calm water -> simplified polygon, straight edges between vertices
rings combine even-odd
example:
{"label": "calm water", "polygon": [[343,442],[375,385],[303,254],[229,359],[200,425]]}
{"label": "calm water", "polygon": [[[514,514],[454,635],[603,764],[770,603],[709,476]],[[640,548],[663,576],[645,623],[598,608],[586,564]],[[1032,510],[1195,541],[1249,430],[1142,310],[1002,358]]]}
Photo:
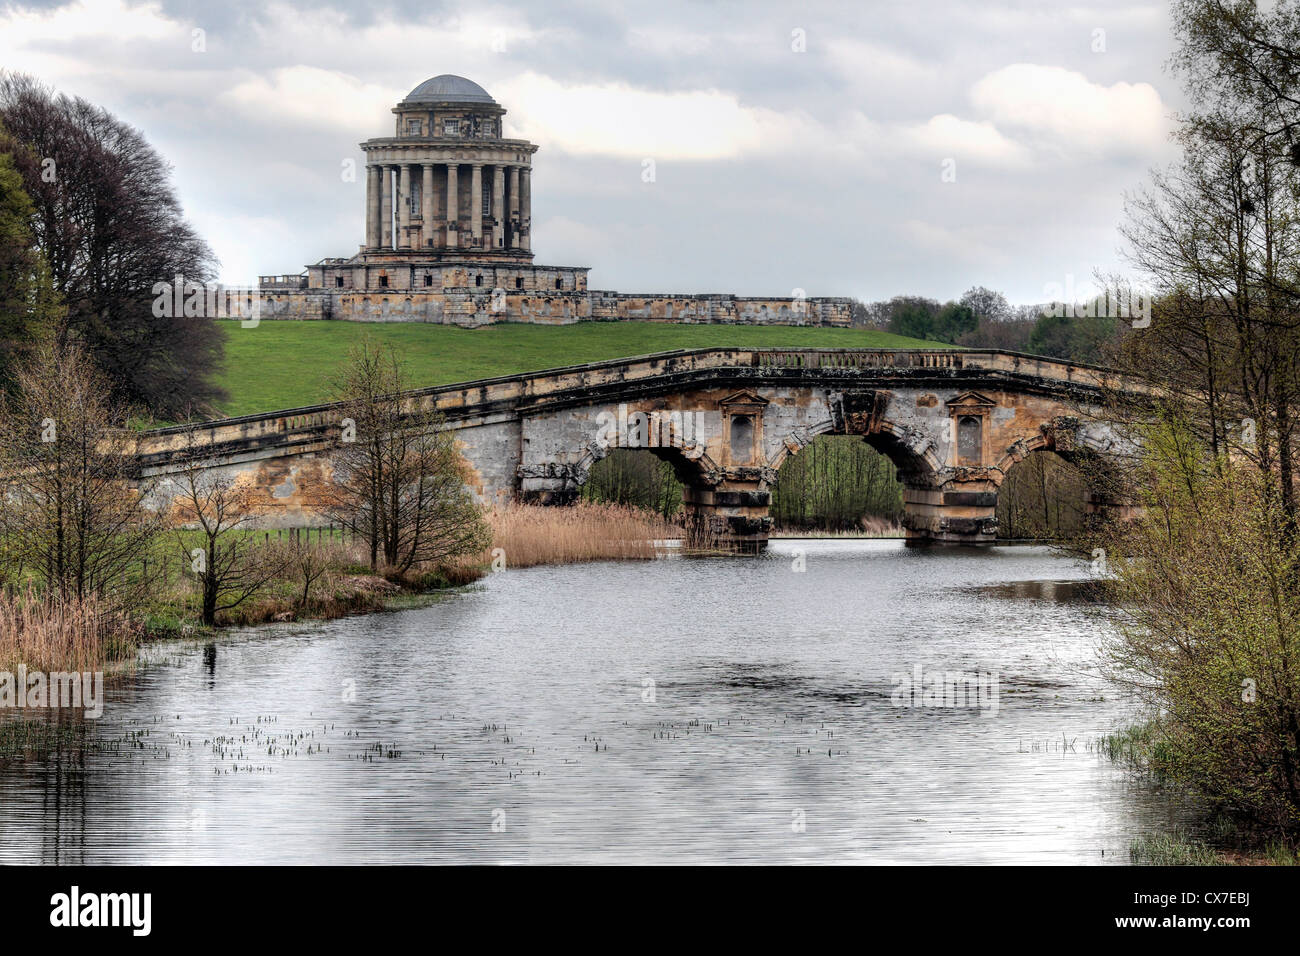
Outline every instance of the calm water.
{"label": "calm water", "polygon": [[[1086,579],[1087,565],[1036,547],[908,550],[898,542],[783,542],[761,558],[588,565],[508,571],[426,609],[231,635],[208,647],[171,648],[161,660],[113,684],[91,749],[41,760],[15,760],[0,768],[0,863],[639,862],[1121,863],[1141,832],[1167,829],[1174,813],[1088,749],[1093,739],[1128,722],[1137,709],[1093,672],[1102,614],[1064,581]],[[893,675],[928,670],[990,671],[1000,676],[998,710],[892,706]],[[793,572],[794,548],[806,550],[806,571]]]}

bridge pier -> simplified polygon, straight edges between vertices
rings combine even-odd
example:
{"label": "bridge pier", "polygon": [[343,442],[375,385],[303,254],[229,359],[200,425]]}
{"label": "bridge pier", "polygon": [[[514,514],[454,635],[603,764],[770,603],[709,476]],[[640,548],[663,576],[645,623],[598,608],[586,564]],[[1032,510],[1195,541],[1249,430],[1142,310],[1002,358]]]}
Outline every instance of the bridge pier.
{"label": "bridge pier", "polygon": [[1118,499],[1108,493],[1090,489],[1084,505],[1085,520],[1096,525],[1104,525],[1125,522],[1141,517],[1145,510],[1144,506],[1137,504],[1130,500]]}
{"label": "bridge pier", "polygon": [[904,526],[907,538],[918,543],[923,541],[959,544],[993,544],[997,541],[998,527],[996,516],[997,489],[963,490],[950,490],[904,486]]}
{"label": "bridge pier", "polygon": [[724,479],[715,486],[685,486],[683,492],[688,547],[758,554],[766,548],[772,525],[772,519],[768,512],[771,500],[771,493],[757,481]]}

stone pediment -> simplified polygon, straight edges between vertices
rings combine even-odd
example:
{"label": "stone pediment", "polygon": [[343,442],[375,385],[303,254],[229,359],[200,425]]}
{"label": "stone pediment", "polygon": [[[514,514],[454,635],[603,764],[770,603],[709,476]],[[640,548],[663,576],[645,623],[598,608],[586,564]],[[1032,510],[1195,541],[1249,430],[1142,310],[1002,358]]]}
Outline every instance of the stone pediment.
{"label": "stone pediment", "polygon": [[996,407],[997,403],[986,396],[974,391],[968,391],[947,402],[946,406],[955,411],[967,409],[979,409]]}
{"label": "stone pediment", "polygon": [[763,407],[771,403],[753,391],[743,390],[726,397],[719,402],[721,407],[736,406],[746,406]]}

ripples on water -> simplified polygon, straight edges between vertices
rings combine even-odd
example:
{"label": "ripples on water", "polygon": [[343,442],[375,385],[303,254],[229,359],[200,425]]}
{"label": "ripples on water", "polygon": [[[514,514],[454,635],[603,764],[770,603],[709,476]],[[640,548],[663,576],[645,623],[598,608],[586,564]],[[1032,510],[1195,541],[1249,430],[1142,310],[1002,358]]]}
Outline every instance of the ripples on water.
{"label": "ripples on water", "polygon": [[[1104,612],[1073,583],[1087,578],[1087,565],[1038,547],[908,549],[896,541],[775,541],[765,557],[595,564],[507,571],[429,608],[229,635],[212,646],[166,650],[164,660],[110,686],[106,710],[85,750],[0,765],[0,862],[121,863],[642,862],[1127,863],[1130,841],[1147,829],[1165,830],[1172,812],[1087,748],[1094,739],[1130,721],[1136,708],[1094,674]],[[999,710],[892,707],[893,676],[915,668],[992,672],[1000,676]],[[795,548],[806,551],[806,572],[792,571]]]}

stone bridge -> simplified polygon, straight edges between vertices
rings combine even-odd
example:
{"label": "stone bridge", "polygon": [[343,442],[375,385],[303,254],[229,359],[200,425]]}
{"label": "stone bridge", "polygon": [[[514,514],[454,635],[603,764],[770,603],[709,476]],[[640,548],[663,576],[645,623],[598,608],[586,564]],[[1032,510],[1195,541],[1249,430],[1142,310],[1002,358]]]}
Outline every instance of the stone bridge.
{"label": "stone bridge", "polygon": [[[1011,466],[1039,449],[1071,456],[1125,454],[1130,449],[1104,416],[1105,397],[1114,390],[1139,388],[1107,370],[1014,353],[977,350],[705,349],[677,351],[419,390],[406,396],[411,407],[438,408],[455,431],[477,496],[485,502],[569,503],[577,496],[594,463],[618,448],[645,448],[672,464],[682,484],[689,527],[732,545],[760,547],[770,530],[769,493],[781,464],[821,434],[856,435],[891,459],[903,484],[908,536],[937,541],[971,543],[995,540],[997,491]],[[189,439],[182,428],[155,430],[143,438],[142,463],[164,508],[178,457],[195,452],[257,489],[266,526],[312,525],[328,521],[317,505],[320,490],[331,478],[331,454],[341,435],[339,407],[323,405],[206,423]],[[1100,493],[1089,501],[1091,511],[1124,506]]]}

